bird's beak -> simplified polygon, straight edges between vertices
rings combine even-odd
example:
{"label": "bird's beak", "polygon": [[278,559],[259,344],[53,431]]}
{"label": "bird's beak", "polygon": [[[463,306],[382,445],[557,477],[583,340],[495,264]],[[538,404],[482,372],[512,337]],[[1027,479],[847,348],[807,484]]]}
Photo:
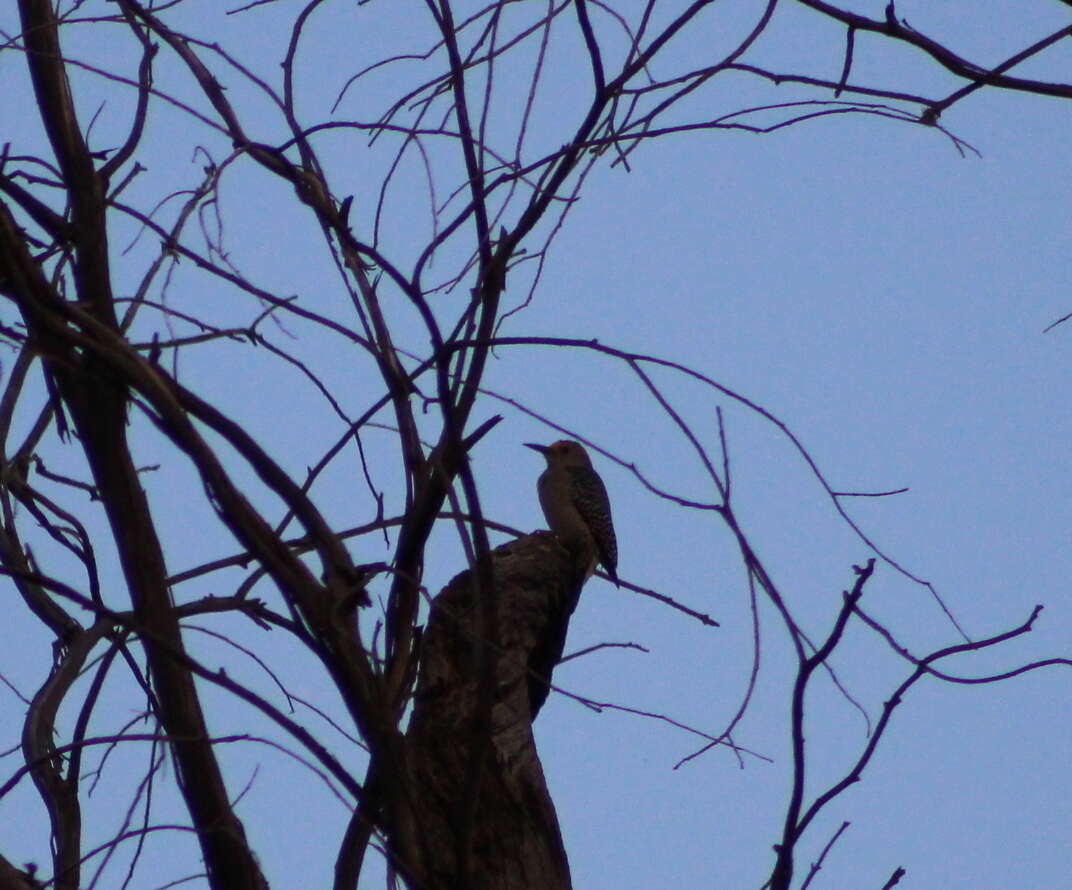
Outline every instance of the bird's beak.
{"label": "bird's beak", "polygon": [[550,449],[546,446],[538,444],[530,443],[522,443],[526,446],[536,451],[545,456],[547,455]]}

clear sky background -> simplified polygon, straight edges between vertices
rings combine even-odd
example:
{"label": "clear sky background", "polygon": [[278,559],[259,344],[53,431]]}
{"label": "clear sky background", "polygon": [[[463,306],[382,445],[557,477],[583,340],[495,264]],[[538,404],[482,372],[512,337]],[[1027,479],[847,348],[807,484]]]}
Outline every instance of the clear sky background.
{"label": "clear sky background", "polygon": [[[636,150],[629,171],[598,165],[553,247],[532,303],[505,323],[502,334],[576,337],[677,360],[761,405],[789,426],[836,490],[908,492],[844,503],[865,534],[905,570],[932,583],[968,634],[976,639],[1020,625],[1038,602],[1046,606],[1032,634],[946,667],[973,676],[1072,652],[1069,369],[1072,365],[1072,324],[1042,331],[1071,309],[1072,103],[984,89],[952,108],[941,123],[977,150],[961,153],[939,131],[863,114],[834,115],[762,136],[721,130],[672,136]],[[830,806],[800,844],[800,877],[844,819],[851,822],[812,887],[877,889],[901,865],[904,888],[1057,890],[1072,882],[1072,673],[1060,666],[982,688],[921,681],[901,706],[863,781]],[[762,664],[754,700],[734,738],[768,760],[716,749],[674,770],[699,740],[663,722],[610,710],[600,714],[553,694],[535,728],[577,888],[704,887],[757,889],[769,872],[788,794],[791,646],[770,607],[761,607]],[[605,457],[597,463],[612,495],[623,579],[666,593],[722,622],[710,629],[660,604],[593,579],[572,621],[567,652],[606,642],[634,642],[649,650],[605,649],[562,666],[555,682],[578,695],[654,713],[717,734],[737,710],[751,670],[753,632],[747,585],[730,537],[712,514],[683,510],[657,498]],[[654,375],[712,452],[717,452],[716,406],[723,408],[737,509],[755,547],[807,632],[820,639],[870,548],[844,523],[785,434],[744,406],[675,375]],[[697,460],[670,420],[623,365],[591,353],[514,346],[497,351],[486,385],[579,434],[682,498],[717,500]],[[234,794],[251,783],[239,810],[274,887],[325,887],[346,811],[308,772],[267,747],[248,744],[223,752]],[[218,406],[238,412],[297,479],[345,428],[304,379],[248,346],[214,343],[182,359],[183,381]],[[258,283],[353,323],[310,216],[295,216],[288,192],[237,163],[221,191],[231,260]],[[430,45],[423,4],[379,1],[313,16],[298,79],[310,120],[326,118],[340,85],[356,70],[393,50]],[[992,65],[1072,20],[1072,10],[1059,2],[899,2],[897,14],[969,58]],[[500,411],[507,417],[478,448],[474,465],[486,515],[526,531],[543,525],[534,491],[541,460],[520,444],[561,436],[505,403],[489,400],[475,421]],[[162,463],[148,481],[174,572],[230,552],[192,474],[142,419],[134,421],[141,463]],[[150,202],[197,181],[200,143],[221,159],[228,146],[179,111],[155,109],[131,201]],[[881,559],[863,601],[917,656],[961,640],[927,589]],[[808,701],[809,799],[846,770],[866,742],[864,717],[821,677]],[[833,78],[840,72],[843,33],[787,2],[746,62]],[[227,46],[264,77],[278,78],[282,5],[224,20],[203,2],[176,9],[175,24]],[[562,29],[530,136],[532,150],[560,145],[588,100],[588,71],[573,34]],[[268,335],[317,366],[354,417],[379,394],[373,370],[355,350],[291,321]],[[855,622],[832,664],[872,721],[909,668],[877,637]],[[859,36],[852,81],[943,95],[957,85],[916,53]],[[390,192],[380,248],[405,267],[424,242],[428,200],[420,164],[409,163]],[[375,180],[389,151],[346,133],[323,140],[341,194],[355,193],[355,228],[369,225]],[[329,683],[295,647],[236,621],[203,622],[282,664],[288,688],[332,709]],[[727,73],[673,114],[676,121],[709,118],[758,103],[819,97],[794,86],[770,87]],[[763,4],[722,2],[658,73],[712,59],[746,34]],[[28,785],[0,803],[0,850],[14,862],[46,861],[43,809]],[[0,137],[25,153],[43,144],[18,54],[0,54]],[[247,324],[259,308],[180,266],[167,294],[171,305],[224,323]],[[22,614],[7,629],[0,670],[24,695],[32,694],[49,664],[39,630]],[[354,456],[313,492],[339,528],[373,516]],[[107,93],[96,142],[123,130],[131,97],[88,75],[76,84],[85,120]],[[388,68],[342,100],[339,119],[373,119],[402,84]],[[120,70],[132,50],[119,31],[83,26],[70,53]],[[364,441],[390,510],[400,503],[390,432],[371,431]],[[271,733],[259,720],[213,690],[205,690],[214,731]],[[132,281],[158,247],[147,237],[119,260],[135,229],[118,222],[113,237],[119,279]],[[430,551],[425,581],[434,592],[464,565],[447,527]],[[226,664],[268,694],[273,684],[217,641],[195,637],[190,643],[209,664]],[[1072,76],[1072,47],[1066,40],[1016,73],[1067,82]],[[85,820],[91,837],[110,838],[120,817],[105,781]],[[185,840],[173,833],[157,853],[162,883],[181,874]],[[245,120],[254,139],[282,139],[281,126],[263,102]],[[157,83],[205,106],[165,51]],[[179,600],[232,590],[239,571],[175,591]],[[148,753],[118,752],[107,776],[140,775]],[[506,69],[498,86],[507,123],[524,85]],[[133,715],[128,685],[116,681],[112,730]],[[16,726],[24,706],[0,689],[0,726]],[[424,350],[423,332],[398,309],[402,345]],[[383,540],[363,539],[352,548],[358,561],[384,558]],[[74,449],[55,450],[56,468],[82,474]],[[528,282],[519,274],[506,294],[509,306],[523,302]],[[158,316],[145,316],[140,335],[167,334]],[[455,161],[442,146],[432,165],[447,172]],[[184,813],[164,795],[161,810],[180,823]],[[880,17],[883,3],[856,2],[853,9]],[[232,77],[231,100],[254,95]],[[3,10],[0,28],[17,31],[12,11]],[[639,3],[614,5],[633,18]],[[16,767],[0,759],[1,781]]]}

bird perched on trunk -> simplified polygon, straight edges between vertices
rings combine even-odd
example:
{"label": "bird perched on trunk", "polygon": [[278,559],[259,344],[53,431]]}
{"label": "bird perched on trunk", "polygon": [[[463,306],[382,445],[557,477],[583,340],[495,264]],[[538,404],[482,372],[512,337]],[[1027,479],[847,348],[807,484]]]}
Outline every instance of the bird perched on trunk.
{"label": "bird perched on trunk", "polygon": [[620,586],[616,573],[617,559],[617,545],[606,488],[582,445],[573,440],[561,440],[547,446],[530,443],[524,444],[544,455],[548,466],[537,482],[539,500],[550,530],[584,565],[584,580],[591,576],[598,561],[616,585]]}

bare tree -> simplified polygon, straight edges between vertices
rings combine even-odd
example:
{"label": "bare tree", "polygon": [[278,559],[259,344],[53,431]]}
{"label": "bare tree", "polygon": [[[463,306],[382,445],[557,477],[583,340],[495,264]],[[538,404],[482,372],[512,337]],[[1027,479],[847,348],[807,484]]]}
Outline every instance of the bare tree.
{"label": "bare tree", "polygon": [[[654,487],[628,459],[611,454],[661,497],[717,516],[735,537],[752,593],[775,608],[800,663],[791,695],[793,781],[767,887],[808,886],[823,858],[801,882],[794,853],[817,814],[865,771],[900,700],[921,677],[985,684],[1064,660],[1036,661],[995,676],[965,679],[944,668],[947,660],[1029,631],[1038,613],[1004,633],[915,655],[861,605],[876,559],[857,567],[826,638],[812,641],[797,622],[735,513],[726,440],[703,441],[660,394],[652,369],[686,376],[707,387],[712,406],[736,401],[797,442],[776,418],[704,374],[664,358],[565,337],[505,335],[500,326],[534,297],[555,236],[596,165],[629,166],[641,145],[674,134],[725,129],[764,133],[830,115],[873,115],[927,128],[962,151],[971,149],[943,124],[955,104],[984,88],[1072,99],[1072,85],[1017,77],[1016,66],[1072,34],[1067,26],[990,67],[959,56],[954,37],[921,33],[888,5],[878,19],[815,0],[768,0],[745,30],[713,44],[702,23],[713,0],[622,9],[592,0],[415,4],[403,33],[385,2],[342,6],[310,0],[295,14],[268,0],[225,10],[174,2],[17,0],[18,21],[3,18],[4,95],[34,108],[37,129],[8,134],[0,164],[0,287],[6,309],[0,333],[13,352],[3,365],[0,560],[26,614],[10,617],[52,645],[53,662],[26,704],[17,767],[0,788],[0,800],[30,779],[51,821],[45,884],[74,889],[98,880],[107,866],[132,878],[146,850],[163,831],[195,833],[207,886],[231,890],[268,886],[238,811],[223,749],[268,744],[287,751],[337,794],[352,815],[337,831],[336,890],[356,887],[370,845],[384,853],[390,873],[412,888],[570,887],[569,867],[531,732],[582,585],[569,552],[548,532],[522,536],[485,516],[472,469],[500,411],[534,412],[485,388],[490,355],[529,347],[596,352],[650,389],[708,471],[712,496],[706,503]],[[805,793],[805,693],[824,672],[850,621],[870,628],[906,662],[906,674],[844,777],[812,798]],[[280,684],[269,692],[199,657],[190,634],[234,635],[234,616],[294,642],[333,690],[332,716],[286,688],[281,644],[238,648]],[[785,7],[829,23],[837,77],[775,70],[751,59],[756,43]],[[119,826],[103,844],[89,843],[82,813],[89,785],[107,781],[108,756],[144,744],[151,752]],[[853,77],[865,36],[920,52],[960,86],[926,95]],[[770,86],[771,100],[697,115],[692,99],[731,75]],[[207,714],[235,699],[276,728],[276,737],[213,735]],[[455,535],[461,573],[434,598],[423,582],[433,536]],[[153,795],[169,781],[184,801],[188,826],[154,824]],[[575,63],[569,93],[547,95],[548,67],[564,40]],[[298,373],[317,397],[299,405],[277,403],[275,380]],[[0,858],[0,887],[39,886],[40,876]],[[709,626],[717,622],[696,608],[626,581],[626,586]],[[255,251],[287,258],[289,281],[264,278]],[[694,754],[733,742],[752,689],[732,722]],[[799,451],[842,513],[842,502],[802,446]],[[336,498],[334,487],[361,477],[365,493]],[[346,32],[354,57],[339,59],[331,32]],[[124,689],[129,710],[108,710],[109,689]],[[368,556],[378,535],[390,544],[389,559]],[[265,219],[260,195],[269,195],[281,219]],[[490,530],[517,538],[493,550]],[[295,440],[295,454],[276,445],[276,433]],[[197,544],[179,543],[197,525]],[[424,209],[412,205],[423,181]]]}

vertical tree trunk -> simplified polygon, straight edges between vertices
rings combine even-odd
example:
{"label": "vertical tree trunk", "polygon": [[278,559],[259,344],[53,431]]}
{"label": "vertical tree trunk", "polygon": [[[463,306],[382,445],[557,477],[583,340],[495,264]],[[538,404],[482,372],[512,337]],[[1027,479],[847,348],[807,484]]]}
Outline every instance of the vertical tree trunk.
{"label": "vertical tree trunk", "polygon": [[[487,639],[475,577],[470,570],[455,577],[435,599],[422,646],[421,668],[408,736],[416,818],[421,823],[426,890],[570,890],[568,862],[532,734],[532,720],[547,694],[546,679],[560,656],[568,622],[579,596],[581,579],[570,556],[549,532],[536,532],[496,549],[492,554],[497,640]],[[482,670],[492,669],[491,683]]]}

